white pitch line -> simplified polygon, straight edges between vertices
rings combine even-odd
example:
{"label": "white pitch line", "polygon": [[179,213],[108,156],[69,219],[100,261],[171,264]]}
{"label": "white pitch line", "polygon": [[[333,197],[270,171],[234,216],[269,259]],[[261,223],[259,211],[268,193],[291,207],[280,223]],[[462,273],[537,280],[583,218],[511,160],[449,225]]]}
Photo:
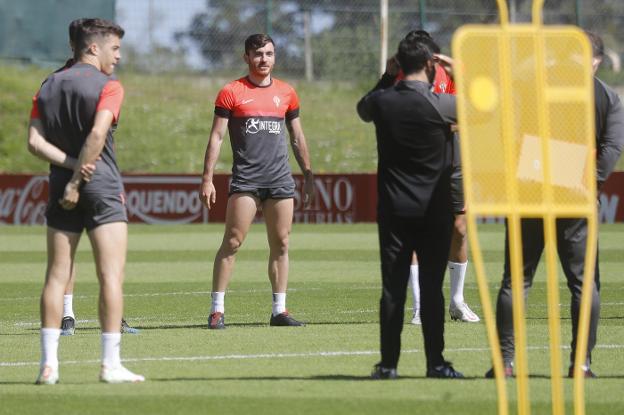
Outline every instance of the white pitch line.
{"label": "white pitch line", "polygon": [[[212,291],[184,291],[182,292],[168,292],[132,294],[124,294],[124,298],[139,297],[154,297],[169,296],[192,295],[210,295]],[[270,287],[266,289],[231,290],[226,291],[229,293],[271,293]],[[39,300],[40,296],[32,296],[28,297],[0,298],[0,301],[8,301],[6,302],[14,301],[35,300]],[[307,291],[318,291],[323,289],[321,288],[289,288],[288,292]],[[96,295],[74,295],[73,299],[86,299],[99,298]]]}
{"label": "white pitch line", "polygon": [[[331,311],[331,313],[344,314],[365,314],[378,313],[379,309],[357,309],[353,310]],[[32,321],[25,321],[15,322],[13,326],[24,327],[36,326],[40,324],[40,320],[34,320]],[[624,306],[624,302],[606,302],[601,303],[601,307],[615,307]],[[133,317],[133,321],[137,321],[141,322],[146,321],[152,321],[156,320],[155,318],[139,317]],[[77,323],[99,323],[99,320],[95,319],[86,319],[82,320],[76,320]],[[533,304],[526,307],[535,309],[537,308],[542,309],[547,308],[547,304]],[[300,315],[323,314],[328,314],[321,312],[309,313],[301,312]],[[476,305],[472,307],[476,310],[481,310],[480,306]],[[412,309],[409,305],[404,309],[407,311],[411,311]],[[568,306],[568,304],[559,304],[560,307]],[[174,320],[165,320],[165,322],[170,322]],[[237,317],[242,314],[236,313]],[[163,321],[159,317],[158,321]],[[243,314],[248,316],[251,314]]]}
{"label": "white pitch line", "polygon": [[[279,358],[299,358],[322,357],[359,356],[379,355],[379,350],[366,350],[364,351],[326,351],[303,353],[280,353],[258,354],[239,354],[204,356],[169,356],[155,357],[133,358],[122,359],[123,362],[158,362],[171,361],[178,362],[182,361],[187,362],[205,361],[232,360],[270,359]],[[445,352],[459,353],[470,352],[483,352],[491,350],[485,347],[473,348],[453,348],[445,349]],[[30,361],[32,362],[0,362],[0,367],[38,366],[40,362]],[[101,360],[74,360],[70,361],[62,361],[62,365],[71,365],[99,363]],[[596,349],[624,349],[624,345],[610,344],[604,345],[596,345]],[[527,350],[549,350],[549,346],[528,346]],[[422,353],[423,349],[409,349],[407,350],[402,350],[402,353]],[[570,346],[562,345],[560,349],[570,349]]]}

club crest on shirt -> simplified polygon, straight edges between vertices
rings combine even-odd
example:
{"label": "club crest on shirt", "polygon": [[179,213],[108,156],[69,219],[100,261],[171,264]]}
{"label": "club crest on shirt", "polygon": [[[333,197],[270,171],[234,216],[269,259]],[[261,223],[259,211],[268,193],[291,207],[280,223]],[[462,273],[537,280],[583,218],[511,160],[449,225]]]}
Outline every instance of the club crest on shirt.
{"label": "club crest on shirt", "polygon": [[281,121],[276,121],[262,120],[255,118],[247,118],[245,125],[245,134],[255,134],[261,131],[266,131],[270,134],[281,134]]}
{"label": "club crest on shirt", "polygon": [[278,96],[274,96],[273,99],[274,104],[275,102],[276,107],[280,107],[279,106],[281,102],[280,98]]}

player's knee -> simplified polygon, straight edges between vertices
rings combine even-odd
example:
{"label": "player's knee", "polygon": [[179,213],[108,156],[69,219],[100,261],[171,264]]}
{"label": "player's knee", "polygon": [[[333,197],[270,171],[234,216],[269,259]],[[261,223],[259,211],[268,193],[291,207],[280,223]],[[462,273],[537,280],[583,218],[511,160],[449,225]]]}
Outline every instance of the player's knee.
{"label": "player's knee", "polygon": [[61,284],[66,284],[70,278],[71,272],[71,267],[70,263],[62,263],[56,262],[48,267],[46,274],[46,284],[54,284],[56,283]]}
{"label": "player's knee", "polygon": [[122,271],[113,269],[108,269],[104,270],[97,270],[99,281],[102,286],[114,287],[121,286],[124,276]]}
{"label": "player's knee", "polygon": [[461,219],[456,219],[454,222],[454,227],[453,231],[456,238],[460,238],[462,240],[466,239],[467,231],[466,221]]}
{"label": "player's knee", "polygon": [[226,253],[230,254],[234,254],[239,250],[242,245],[243,241],[240,237],[234,235],[224,239],[222,246],[222,248]]}
{"label": "player's knee", "polygon": [[284,236],[273,238],[270,245],[271,245],[271,250],[274,254],[283,255],[288,253],[289,242],[289,238],[288,235],[284,235]]}

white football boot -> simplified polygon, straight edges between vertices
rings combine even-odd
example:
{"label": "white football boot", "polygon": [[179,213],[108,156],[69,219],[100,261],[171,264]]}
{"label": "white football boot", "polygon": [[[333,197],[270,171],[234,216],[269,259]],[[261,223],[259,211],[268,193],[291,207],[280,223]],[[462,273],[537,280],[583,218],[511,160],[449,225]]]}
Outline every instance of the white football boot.
{"label": "white football boot", "polygon": [[410,323],[413,325],[420,325],[422,324],[420,316],[419,311],[414,311],[412,319]]}
{"label": "white football boot", "polygon": [[130,371],[121,365],[115,367],[109,368],[103,365],[102,364],[99,378],[101,382],[114,384],[121,383],[135,383],[144,382],[145,380],[144,376],[136,374]]}
{"label": "white football boot", "polygon": [[54,369],[52,366],[45,365],[40,368],[40,372],[36,382],[37,385],[48,385],[57,384],[59,381],[59,372],[58,368]]}
{"label": "white football boot", "polygon": [[468,306],[466,303],[456,304],[451,303],[449,307],[449,312],[451,319],[457,321],[475,323],[480,321],[479,316],[474,313]]}

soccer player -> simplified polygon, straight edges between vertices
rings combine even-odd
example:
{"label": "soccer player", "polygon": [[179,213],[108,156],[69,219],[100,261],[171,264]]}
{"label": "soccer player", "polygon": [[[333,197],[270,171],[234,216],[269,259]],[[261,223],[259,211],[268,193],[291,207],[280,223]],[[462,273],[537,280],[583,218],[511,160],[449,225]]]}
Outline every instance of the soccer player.
{"label": "soccer player", "polygon": [[451,205],[451,183],[453,143],[452,127],[457,121],[454,95],[433,93],[429,88],[435,74],[434,56],[427,46],[412,39],[403,39],[399,45],[397,58],[406,78],[393,86],[383,89],[381,82],[358,102],[357,111],[362,120],[375,123],[378,154],[378,207],[377,214],[380,248],[382,287],[380,306],[381,361],[373,368],[372,379],[393,379],[398,376],[397,369],[400,352],[406,294],[412,253],[416,252],[420,260],[421,273],[420,284],[424,294],[421,300],[422,327],[427,365],[426,376],[434,378],[463,378],[443,357],[444,341],[444,301],[442,286],[450,246],[453,222],[453,213]]}
{"label": "soccer player", "polygon": [[218,94],[215,105],[215,114],[205,156],[205,163],[199,194],[200,198],[209,210],[216,202],[216,194],[213,182],[214,169],[225,134],[228,129],[234,158],[226,212],[225,234],[214,261],[212,288],[212,301],[208,322],[208,329],[224,329],[224,295],[232,274],[235,257],[247,234],[258,209],[262,210],[265,219],[269,248],[268,272],[273,294],[273,302],[270,326],[300,326],[304,324],[291,317],[286,308],[286,294],[289,268],[288,245],[292,222],[294,205],[295,185],[289,165],[285,131],[288,130],[293,153],[304,176],[303,194],[305,207],[309,206],[313,196],[314,180],[310,164],[308,149],[299,117],[299,102],[296,92],[290,85],[273,77],[272,72],[275,62],[275,48],[273,40],[266,34],[255,34],[246,38],[244,60],[248,66],[248,75],[227,84]]}
{"label": "soccer player", "polygon": [[[44,82],[33,101],[27,146],[32,153],[50,163],[49,198],[46,214],[48,263],[45,282],[41,298],[41,365],[36,384],[53,384],[59,381],[58,349],[62,311],[63,294],[71,275],[76,250],[83,230],[86,229],[92,246],[100,288],[99,313],[101,326],[102,362],[99,380],[109,383],[136,382],[144,381],[144,377],[133,373],[122,366],[120,358],[120,325],[123,307],[123,283],[127,242],[127,222],[121,177],[116,161],[113,143],[113,132],[117,125],[124,93],[120,82],[109,78],[121,58],[120,51],[124,30],[114,23],[100,19],[85,19],[82,24],[75,42],[74,65],[67,69],[50,75]],[[89,170],[93,172],[88,182],[84,181]]]}
{"label": "soccer player", "polygon": [[[584,272],[586,246],[588,234],[586,219],[576,218],[558,218],[556,222],[558,256],[564,272],[571,295],[571,305],[572,339],[568,377],[574,377],[574,364]],[[599,190],[613,170],[624,147],[624,108],[616,92],[600,80],[594,76],[595,109],[597,164],[597,186]],[[505,376],[512,376],[514,355],[513,304],[511,294],[511,277],[509,253],[509,241],[506,223],[505,258],[503,277],[498,295],[496,313],[497,328],[502,352]],[[523,270],[525,295],[531,287],[544,246],[543,219],[526,218],[521,220]],[[597,254],[594,272],[594,283],[592,287],[592,298],[586,360],[581,371],[586,378],[596,377],[590,367],[592,351],[596,343],[600,309],[600,280],[598,258]],[[592,66],[595,74],[604,56],[604,46],[600,37],[594,33],[587,32],[592,48],[593,57]],[[484,375],[488,378],[494,378],[494,371],[491,369]]]}
{"label": "soccer player", "polygon": [[[64,336],[74,335],[75,331],[75,315],[73,309],[73,292],[75,280],[75,264],[72,264],[70,278],[66,287],[63,299],[63,317],[61,321],[61,335]],[[82,30],[82,23],[88,19],[80,18],[71,21],[68,28],[69,36],[69,44],[73,55],[75,51],[75,46],[79,31]],[[139,330],[130,326],[123,317],[121,323],[121,333],[139,334]],[[71,67],[75,62],[73,56],[66,61],[63,67],[56,70],[55,73],[63,71]],[[84,179],[88,181],[94,171],[86,171]],[[114,74],[111,74],[111,79],[116,79]],[[86,165],[90,167],[92,165]]]}
{"label": "soccer player", "polygon": [[[480,318],[469,307],[464,298],[464,284],[468,262],[466,230],[465,207],[463,193],[462,175],[459,152],[459,145],[457,135],[455,135],[455,146],[453,172],[451,184],[451,194],[455,217],[450,251],[448,261],[448,267],[450,278],[450,293],[449,312],[451,319],[463,322],[479,322]],[[455,94],[455,86],[451,75],[452,67],[452,59],[440,53],[441,49],[428,32],[421,30],[412,30],[404,38],[423,43],[433,52],[436,63],[433,89],[434,93],[442,93]],[[413,302],[413,316],[410,324],[421,325],[420,310],[420,292],[418,259],[414,253],[410,270],[410,286],[412,290]],[[385,74],[382,79],[386,88],[404,77],[394,56],[388,60]]]}

